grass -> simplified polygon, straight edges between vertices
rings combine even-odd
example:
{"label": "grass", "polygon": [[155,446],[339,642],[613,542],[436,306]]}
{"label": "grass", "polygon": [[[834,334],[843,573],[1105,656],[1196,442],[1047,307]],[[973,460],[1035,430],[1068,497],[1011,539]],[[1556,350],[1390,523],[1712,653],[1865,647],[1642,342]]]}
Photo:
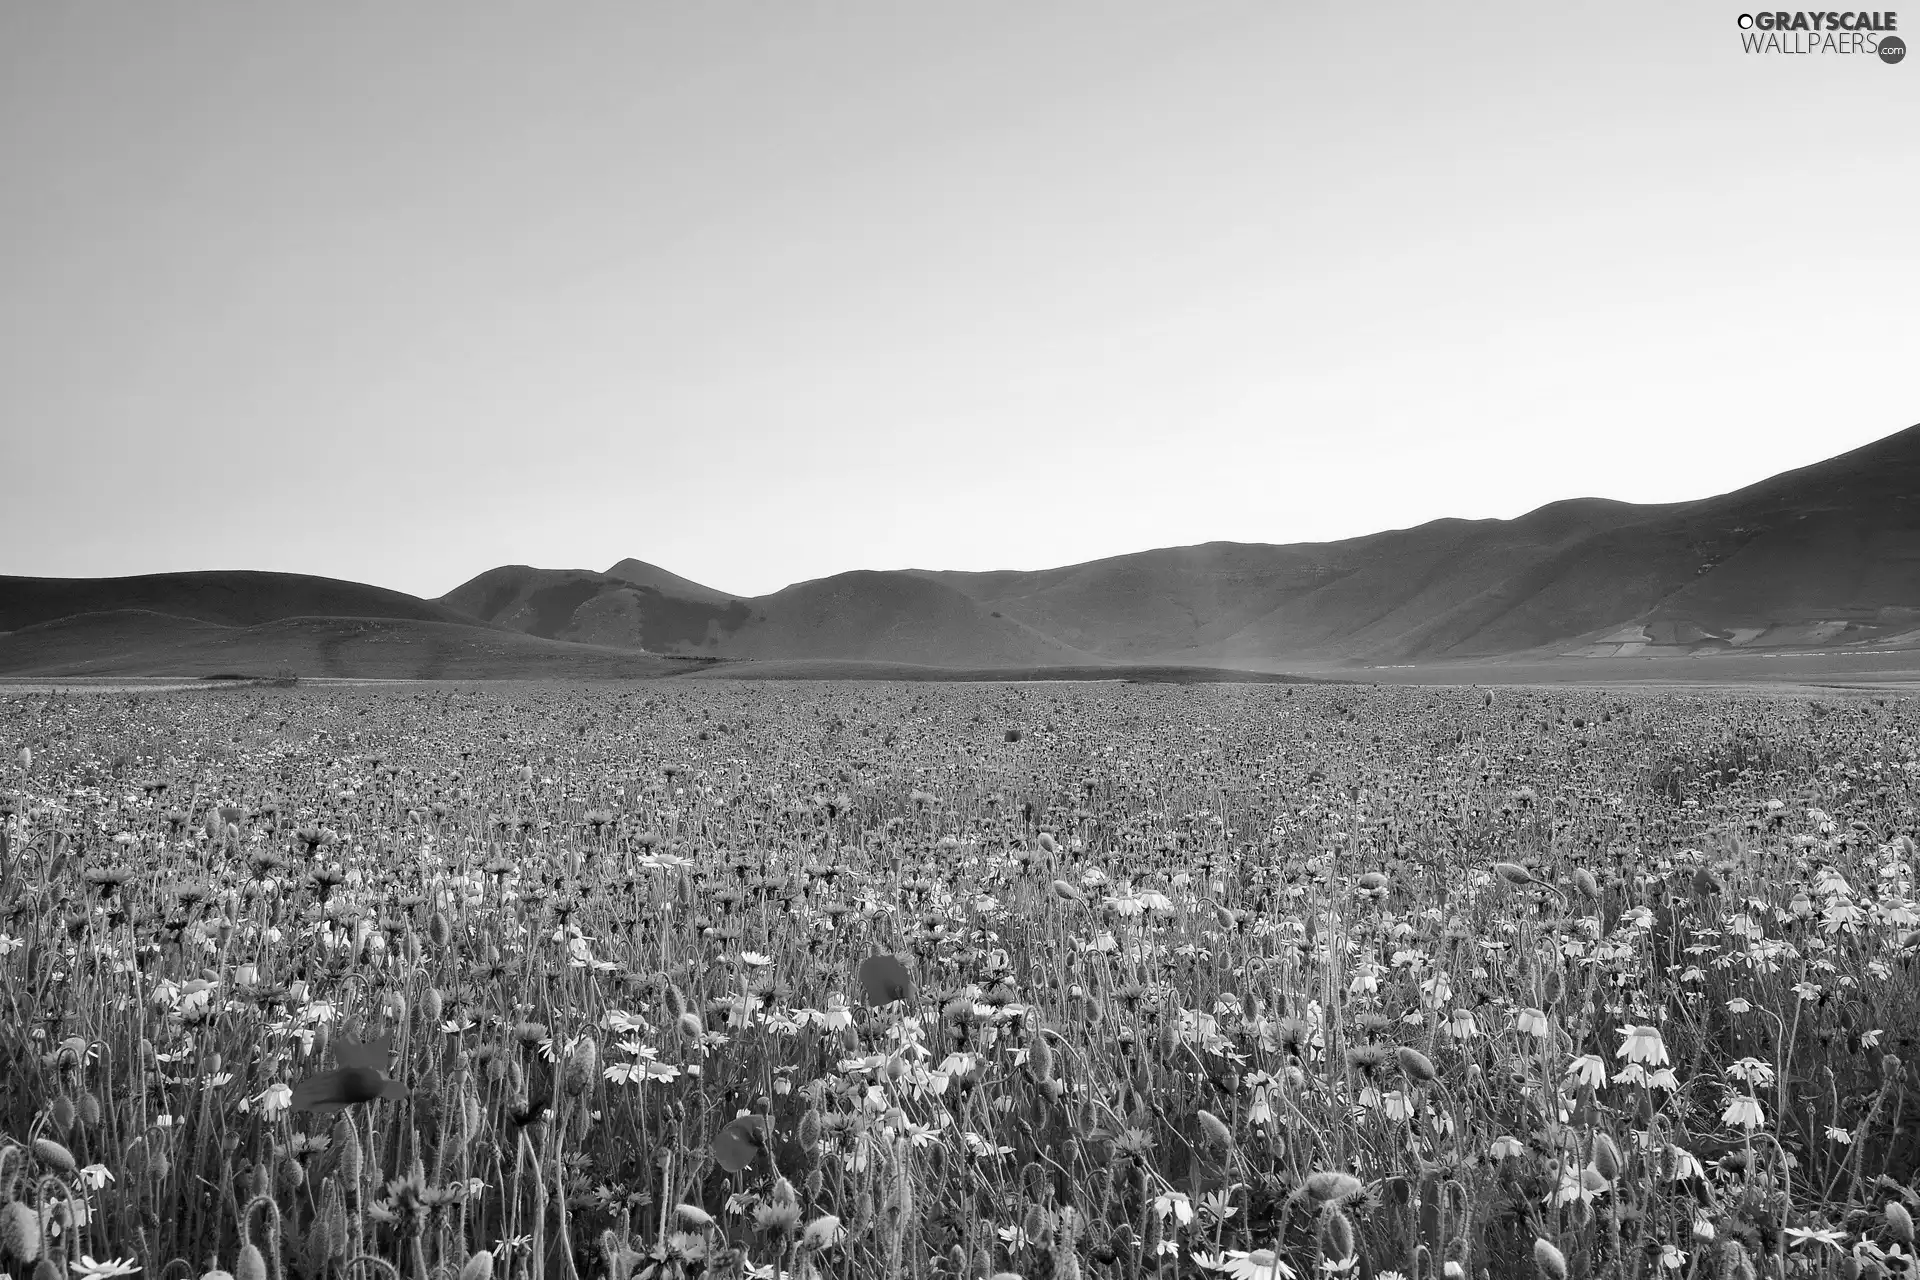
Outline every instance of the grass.
{"label": "grass", "polygon": [[[1003,685],[650,681],[642,685],[399,686],[0,696],[0,1261],[10,1273],[275,1276],[1155,1277],[1314,1275],[1822,1276],[1909,1268],[1917,1172],[1915,826],[1920,716],[1899,696],[1332,686]],[[370,1096],[333,1114],[294,1109],[360,1041],[388,1040],[375,1057],[406,1096]]]}

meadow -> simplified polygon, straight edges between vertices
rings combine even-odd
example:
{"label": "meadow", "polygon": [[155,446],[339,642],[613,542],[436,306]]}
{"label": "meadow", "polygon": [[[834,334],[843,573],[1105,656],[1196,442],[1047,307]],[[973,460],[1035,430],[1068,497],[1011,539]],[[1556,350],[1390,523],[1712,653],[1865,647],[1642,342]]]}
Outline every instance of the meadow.
{"label": "meadow", "polygon": [[1902,695],[1402,687],[653,682],[0,694],[0,1263],[12,1277],[566,1277],[1260,1278],[1706,1277],[1912,1275],[1920,1143],[1915,816],[1920,717]]}

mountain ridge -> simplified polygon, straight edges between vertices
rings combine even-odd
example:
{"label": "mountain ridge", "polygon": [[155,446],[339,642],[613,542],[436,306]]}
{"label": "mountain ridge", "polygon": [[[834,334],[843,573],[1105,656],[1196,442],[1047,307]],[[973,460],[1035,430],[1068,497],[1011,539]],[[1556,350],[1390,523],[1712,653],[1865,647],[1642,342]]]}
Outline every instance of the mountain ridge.
{"label": "mountain ridge", "polygon": [[[65,618],[117,613],[119,621],[72,626],[75,643],[138,645],[134,615],[181,653],[183,631],[157,617],[242,631],[302,619],[405,621],[417,649],[441,653],[461,626],[561,647],[514,653],[513,662],[553,665],[568,651],[606,667],[608,652],[766,664],[848,662],[968,670],[1160,665],[1270,670],[1282,665],[1453,663],[1514,656],[1649,657],[1806,649],[1865,652],[1920,645],[1920,425],[1847,452],[1700,500],[1649,505],[1590,496],[1554,501],[1510,519],[1445,518],[1336,541],[1284,544],[1219,541],[1153,549],[1038,570],[849,570],[754,597],[735,596],[631,557],[600,570],[496,565],[434,600],[342,580],[236,570],[97,579],[0,578],[0,646],[0,673],[32,646],[36,663],[47,661],[47,633],[24,631]],[[292,644],[278,632],[253,637],[264,645]]]}

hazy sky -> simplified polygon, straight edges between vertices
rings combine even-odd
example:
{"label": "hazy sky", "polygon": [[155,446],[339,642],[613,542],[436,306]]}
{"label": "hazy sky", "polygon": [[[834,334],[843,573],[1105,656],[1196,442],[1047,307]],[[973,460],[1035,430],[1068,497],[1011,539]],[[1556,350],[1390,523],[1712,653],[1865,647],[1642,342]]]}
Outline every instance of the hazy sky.
{"label": "hazy sky", "polygon": [[0,573],[89,576],[224,566],[318,572],[435,596],[496,563],[602,568],[631,555],[740,594],[853,568],[1034,568],[1175,543],[1333,539],[1446,516],[1509,516],[1568,495],[1667,501],[1721,492],[1920,422],[1920,59],[1743,54],[1733,4],[1539,5],[960,2],[150,3],[0,5]]}

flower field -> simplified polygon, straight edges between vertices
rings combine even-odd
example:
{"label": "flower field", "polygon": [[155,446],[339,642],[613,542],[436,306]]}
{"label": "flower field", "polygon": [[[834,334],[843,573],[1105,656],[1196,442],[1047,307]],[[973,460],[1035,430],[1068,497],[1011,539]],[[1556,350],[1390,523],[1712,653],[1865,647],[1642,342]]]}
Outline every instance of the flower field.
{"label": "flower field", "polygon": [[1920,717],[1903,697],[1343,686],[661,684],[264,688],[77,696],[0,694],[0,1265],[15,1277],[833,1277],[1634,1277],[1913,1275],[1920,1176],[1920,913],[1914,881]]}

